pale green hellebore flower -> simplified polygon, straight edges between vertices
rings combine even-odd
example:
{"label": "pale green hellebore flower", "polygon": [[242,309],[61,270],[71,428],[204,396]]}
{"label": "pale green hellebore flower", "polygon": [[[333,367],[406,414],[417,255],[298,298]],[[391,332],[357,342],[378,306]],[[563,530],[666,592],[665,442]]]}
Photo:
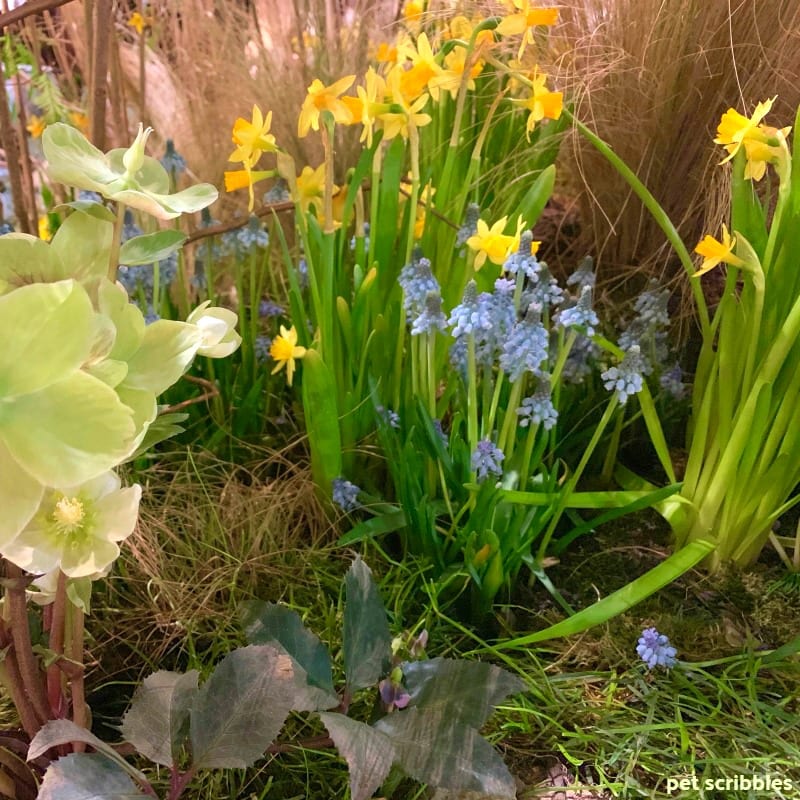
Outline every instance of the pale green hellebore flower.
{"label": "pale green hellebore flower", "polygon": [[137,520],[141,489],[138,484],[122,489],[119,477],[110,471],[78,486],[47,490],[36,513],[15,539],[0,550],[4,557],[24,570],[34,573],[46,573],[59,567],[68,578],[80,578],[94,575],[108,568],[120,554],[118,543],[127,538],[133,531]]}
{"label": "pale green hellebore flower", "polygon": [[0,552],[30,520],[40,503],[46,486],[77,485],[100,475],[122,461],[130,451],[135,432],[132,410],[108,384],[81,368],[109,346],[107,324],[95,311],[84,288],[73,280],[25,285],[0,297],[0,425]]}
{"label": "pale green hellebore flower", "polygon": [[105,154],[91,144],[77,129],[62,123],[53,123],[46,128],[42,137],[43,150],[48,163],[47,171],[51,179],[80,189],[97,192],[104,197],[147,212],[162,220],[174,219],[183,213],[192,213],[207,207],[218,198],[218,190],[210,184],[199,184],[170,195],[170,176],[158,160],[144,154],[145,143],[152,129],[144,130],[140,123],[138,135],[130,148],[116,148]]}
{"label": "pale green hellebore flower", "polygon": [[203,343],[198,349],[198,355],[216,358],[225,357],[233,353],[241,343],[241,336],[234,330],[239,317],[231,310],[219,307],[209,308],[210,301],[206,301],[191,312],[186,323],[195,324],[202,334]]}

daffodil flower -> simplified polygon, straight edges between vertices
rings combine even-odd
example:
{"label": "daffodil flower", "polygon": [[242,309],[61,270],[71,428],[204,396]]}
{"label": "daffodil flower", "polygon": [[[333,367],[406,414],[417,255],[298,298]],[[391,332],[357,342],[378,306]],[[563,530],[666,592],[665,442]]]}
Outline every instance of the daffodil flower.
{"label": "daffodil flower", "polygon": [[340,79],[327,88],[319,79],[315,79],[309,87],[298,119],[298,134],[301,138],[307,136],[310,130],[319,130],[320,118],[322,111],[329,111],[337,123],[349,125],[352,121],[352,113],[346,104],[338,97],[350,88],[356,78],[353,74]]}
{"label": "daffodil flower", "polygon": [[256,150],[260,153],[275,152],[277,148],[275,137],[269,132],[272,120],[272,111],[269,111],[265,118],[258,106],[254,104],[252,112],[252,118],[249,122],[243,118],[237,118],[233,125],[232,140],[237,147],[228,160],[233,162],[242,161],[251,157]]}
{"label": "daffodil flower", "polygon": [[526,133],[528,140],[537,123],[546,118],[555,120],[560,117],[563,109],[563,94],[559,92],[552,92],[546,87],[547,74],[538,72],[538,67],[534,67],[530,95],[525,100],[511,100],[514,104],[523,106],[530,111],[526,125]]}
{"label": "daffodil flower", "polygon": [[504,216],[490,227],[480,218],[477,223],[477,233],[466,240],[468,247],[476,252],[474,266],[475,270],[480,269],[488,258],[493,264],[502,265],[506,260],[511,252],[515,251],[519,245],[521,233],[525,226],[524,222],[518,217],[515,235],[507,235],[503,234],[509,218]]}
{"label": "daffodil flower", "polygon": [[756,138],[762,138],[759,131],[759,125],[766,115],[771,109],[776,97],[757,104],[752,116],[748,118],[741,114],[733,108],[729,108],[722,116],[717,131],[717,136],[713,141],[727,149],[728,155],[719,164],[725,163],[733,158],[747,139]]}
{"label": "daffodil flower", "polygon": [[45,120],[36,115],[31,115],[28,120],[28,124],[26,125],[26,129],[33,138],[37,138],[41,137],[47,125]]}
{"label": "daffodil flower", "polygon": [[1,549],[3,557],[25,570],[34,573],[46,573],[58,567],[70,578],[86,577],[104,571],[120,554],[118,543],[132,534],[137,520],[141,489],[137,484],[122,490],[119,476],[109,471],[78,486],[47,490],[38,509],[19,535]]}
{"label": "daffodil flower", "polygon": [[502,19],[496,29],[497,33],[504,36],[523,34],[518,53],[518,58],[522,58],[526,46],[534,42],[532,29],[536,26],[551,26],[556,24],[558,17],[558,8],[533,8],[528,0],[507,0],[507,6],[513,12]]}
{"label": "daffodil flower", "polygon": [[270,348],[270,355],[277,363],[271,374],[275,374],[285,367],[287,375],[287,383],[291,387],[296,366],[296,359],[302,359],[306,353],[306,348],[297,345],[298,335],[294,326],[287,330],[284,326],[280,326],[280,335],[275,337]]}
{"label": "daffodil flower", "polygon": [[157,159],[145,155],[144,149],[151,129],[144,130],[142,124],[132,147],[114,149],[105,154],[92,145],[77,129],[63,123],[55,123],[47,127],[42,136],[44,154],[48,162],[48,173],[51,180],[89,191],[97,192],[104,197],[147,212],[159,219],[167,220],[203,209],[215,201],[218,195],[217,189],[209,184],[199,184],[170,195],[170,176]]}
{"label": "daffodil flower", "polygon": [[722,242],[707,234],[702,241],[695,247],[695,252],[704,257],[701,267],[691,276],[697,278],[705,274],[721,263],[725,263],[742,268],[746,262],[732,252],[736,244],[736,237],[731,237],[726,226],[722,225]]}
{"label": "daffodil flower", "polygon": [[137,33],[141,36],[145,28],[153,26],[153,18],[149,16],[143,16],[140,12],[136,11],[131,16],[126,23],[135,29]]}

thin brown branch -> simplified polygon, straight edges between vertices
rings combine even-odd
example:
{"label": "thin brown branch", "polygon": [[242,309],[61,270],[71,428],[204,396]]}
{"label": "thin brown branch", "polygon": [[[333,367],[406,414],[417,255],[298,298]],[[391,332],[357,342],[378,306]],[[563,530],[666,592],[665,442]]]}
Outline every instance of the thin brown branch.
{"label": "thin brown branch", "polygon": [[[228,223],[222,223],[204,228],[194,232],[186,239],[185,244],[187,245],[205,238],[221,234],[244,227],[249,223],[249,218],[242,220],[238,220]],[[284,202],[266,204],[251,213],[258,218],[269,216],[274,212],[281,212],[295,209],[293,201],[286,201]]]}
{"label": "thin brown branch", "polygon": [[105,150],[106,109],[108,86],[107,76],[109,59],[110,39],[113,30],[112,7],[112,0],[98,0],[96,7],[94,35],[94,52],[93,59],[91,108],[90,112],[91,124],[91,139],[93,144],[101,150]]}
{"label": "thin brown branch", "polygon": [[[9,178],[17,223],[22,233],[33,233],[29,216],[26,208],[20,164],[20,152],[16,134],[12,122],[8,102],[7,94],[4,90],[0,99],[0,141],[5,151]],[[0,62],[0,83],[5,84],[5,68]]]}
{"label": "thin brown branch", "polygon": [[47,10],[53,9],[71,2],[73,0],[30,0],[17,8],[5,13],[0,14],[0,30],[14,23],[36,14],[39,14]]}

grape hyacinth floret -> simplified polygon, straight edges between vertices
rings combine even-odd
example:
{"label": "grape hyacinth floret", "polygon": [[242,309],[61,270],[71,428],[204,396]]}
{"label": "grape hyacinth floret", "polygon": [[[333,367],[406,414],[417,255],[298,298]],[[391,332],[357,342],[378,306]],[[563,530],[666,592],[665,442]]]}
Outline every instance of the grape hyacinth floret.
{"label": "grape hyacinth floret", "polygon": [[514,326],[503,345],[502,353],[499,360],[500,368],[508,375],[510,382],[516,382],[526,371],[536,375],[542,374],[542,366],[548,360],[548,332],[540,321],[539,309],[535,306],[530,307],[524,320]]}
{"label": "grape hyacinth floret", "polygon": [[432,292],[440,294],[440,287],[432,272],[430,260],[422,256],[418,250],[413,254],[411,263],[402,268],[398,281],[404,293],[403,302],[407,323],[412,324],[419,316],[423,314],[426,308],[428,293]]}
{"label": "grape hyacinth floret", "polygon": [[479,441],[476,448],[471,457],[471,469],[476,472],[476,477],[479,482],[483,482],[491,474],[497,476],[502,475],[502,469],[501,465],[505,457],[503,451],[496,447],[490,439],[484,439]]}
{"label": "grape hyacinth floret", "polygon": [[337,478],[332,481],[332,499],[343,511],[348,512],[354,510],[360,506],[357,497],[361,490],[358,486],[343,478]]}
{"label": "grape hyacinth floret", "polygon": [[175,176],[183,173],[186,169],[186,163],[184,158],[176,151],[173,140],[168,138],[165,144],[165,153],[160,162],[167,172]]}
{"label": "grape hyacinth floret", "polygon": [[427,292],[423,309],[413,322],[410,332],[412,336],[420,335],[424,333],[431,333],[437,330],[442,331],[446,330],[447,324],[447,319],[442,310],[442,299],[438,290]]}
{"label": "grape hyacinth floret", "polygon": [[541,266],[535,255],[531,253],[532,242],[533,240],[531,231],[526,231],[521,234],[519,247],[516,252],[511,254],[507,259],[503,265],[503,271],[511,275],[516,275],[520,272],[526,278],[533,282],[537,282]]}
{"label": "grape hyacinth floret", "polygon": [[466,208],[464,221],[457,233],[456,238],[455,247],[458,248],[463,246],[469,238],[477,233],[477,224],[480,217],[480,207],[474,203],[470,203]]}
{"label": "grape hyacinth floret", "polygon": [[599,323],[599,319],[592,307],[592,287],[588,285],[583,285],[580,296],[576,304],[570,307],[562,309],[557,315],[556,324],[563,328],[574,327],[585,329],[586,336],[593,336]]}
{"label": "grape hyacinth floret", "polygon": [[659,633],[654,626],[643,630],[636,649],[637,653],[650,670],[658,666],[668,669],[673,667],[676,663],[676,648],[671,646],[667,636]]}
{"label": "grape hyacinth floret", "polygon": [[550,272],[545,262],[540,262],[535,283],[523,293],[522,302],[525,306],[534,303],[544,308],[555,307],[562,303],[564,296],[564,292]]}
{"label": "grape hyacinth floret", "polygon": [[687,388],[682,379],[684,375],[679,364],[675,363],[661,374],[659,381],[661,388],[675,400],[681,400],[685,397]]}
{"label": "grape hyacinth floret", "polygon": [[463,336],[489,330],[492,325],[492,312],[491,295],[487,293],[478,294],[475,281],[470,281],[466,286],[461,303],[453,308],[447,323],[453,328],[452,335],[457,339]]}
{"label": "grape hyacinth floret", "polygon": [[577,286],[578,290],[582,291],[584,287],[594,288],[596,284],[596,275],[593,269],[593,260],[591,256],[585,256],[581,261],[577,269],[567,277],[566,282],[568,286]]}
{"label": "grape hyacinth floret", "polygon": [[261,226],[259,218],[254,215],[250,217],[246,226],[238,230],[236,234],[236,247],[243,253],[247,253],[257,248],[266,249],[269,243],[269,235]]}
{"label": "grape hyacinth floret", "polygon": [[644,362],[638,345],[632,345],[626,352],[621,362],[616,366],[612,366],[601,374],[606,389],[615,392],[620,403],[625,405],[629,397],[641,391],[643,384],[643,378]]}
{"label": "grape hyacinth floret", "polygon": [[544,376],[539,381],[537,389],[533,395],[525,398],[516,410],[519,420],[520,427],[527,427],[532,424],[543,426],[544,430],[549,430],[555,426],[558,418],[558,413],[552,402],[549,376]]}

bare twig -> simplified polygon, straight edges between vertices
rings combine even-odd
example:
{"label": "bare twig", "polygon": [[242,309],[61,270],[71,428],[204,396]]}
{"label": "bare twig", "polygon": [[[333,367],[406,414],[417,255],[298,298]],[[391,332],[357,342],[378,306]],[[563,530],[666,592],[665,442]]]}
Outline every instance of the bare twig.
{"label": "bare twig", "polygon": [[28,17],[66,4],[73,0],[30,0],[17,8],[5,13],[0,14],[0,30],[12,24]]}
{"label": "bare twig", "polygon": [[184,379],[188,381],[202,386],[206,388],[206,392],[199,396],[181,402],[173,405],[165,409],[164,413],[170,413],[178,411],[191,405],[199,403],[220,395],[219,389],[211,382],[205,379],[193,376],[183,375]]}
{"label": "bare twig", "polygon": [[96,7],[94,35],[94,55],[92,61],[92,89],[90,117],[91,121],[91,140],[94,145],[101,150],[105,150],[106,106],[108,90],[107,79],[109,57],[110,37],[113,30],[112,9],[112,0],[98,0]]}

